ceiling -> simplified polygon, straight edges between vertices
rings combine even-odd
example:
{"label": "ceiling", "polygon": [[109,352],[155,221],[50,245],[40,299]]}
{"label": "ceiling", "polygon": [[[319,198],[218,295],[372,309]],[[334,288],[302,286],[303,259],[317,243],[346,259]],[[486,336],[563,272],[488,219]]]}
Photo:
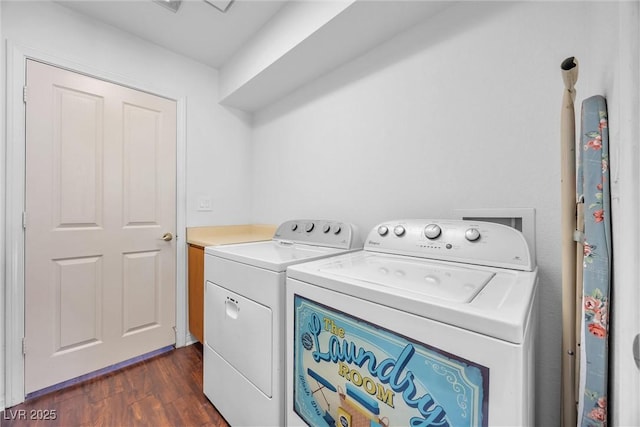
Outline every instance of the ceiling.
{"label": "ceiling", "polygon": [[283,7],[287,0],[235,0],[225,13],[201,0],[183,0],[177,14],[149,0],[55,0],[58,4],[142,38],[177,53],[219,69],[231,56]]}

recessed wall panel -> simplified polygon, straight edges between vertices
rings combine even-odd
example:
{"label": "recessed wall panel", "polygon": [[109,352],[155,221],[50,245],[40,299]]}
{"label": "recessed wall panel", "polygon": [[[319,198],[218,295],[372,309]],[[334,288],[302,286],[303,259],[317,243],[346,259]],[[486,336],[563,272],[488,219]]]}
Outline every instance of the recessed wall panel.
{"label": "recessed wall panel", "polygon": [[59,228],[76,228],[97,227],[102,225],[103,187],[103,116],[104,106],[102,97],[61,87],[54,87],[53,136],[54,140],[53,157],[54,223]]}
{"label": "recessed wall panel", "polygon": [[58,260],[54,260],[55,278],[54,284],[55,296],[53,302],[55,306],[55,351],[68,351],[74,348],[100,341],[101,337],[102,301],[102,258],[98,256]]}
{"label": "recessed wall panel", "polygon": [[128,253],[123,255],[123,273],[124,277],[123,286],[123,317],[124,335],[147,329],[158,325],[160,289],[159,262],[160,251],[148,251],[150,252]]}
{"label": "recessed wall panel", "polygon": [[155,225],[158,221],[157,216],[158,162],[163,160],[158,158],[158,149],[160,133],[160,113],[152,110],[129,104],[124,104],[123,110],[124,126],[124,200],[125,226],[148,225]]}

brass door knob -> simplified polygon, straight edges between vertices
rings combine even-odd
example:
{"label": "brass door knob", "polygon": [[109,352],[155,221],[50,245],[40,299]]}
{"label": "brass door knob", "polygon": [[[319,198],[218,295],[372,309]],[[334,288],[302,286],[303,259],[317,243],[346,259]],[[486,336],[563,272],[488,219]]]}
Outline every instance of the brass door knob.
{"label": "brass door knob", "polygon": [[173,237],[172,233],[168,232],[162,236],[162,240],[166,241],[170,241],[174,238]]}

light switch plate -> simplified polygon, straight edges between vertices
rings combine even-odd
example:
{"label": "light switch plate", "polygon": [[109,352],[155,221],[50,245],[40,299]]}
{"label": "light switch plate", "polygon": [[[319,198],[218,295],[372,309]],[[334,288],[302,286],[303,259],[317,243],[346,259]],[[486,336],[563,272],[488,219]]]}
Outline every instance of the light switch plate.
{"label": "light switch plate", "polygon": [[198,206],[197,210],[200,211],[212,211],[212,200],[210,196],[202,196],[198,198]]}

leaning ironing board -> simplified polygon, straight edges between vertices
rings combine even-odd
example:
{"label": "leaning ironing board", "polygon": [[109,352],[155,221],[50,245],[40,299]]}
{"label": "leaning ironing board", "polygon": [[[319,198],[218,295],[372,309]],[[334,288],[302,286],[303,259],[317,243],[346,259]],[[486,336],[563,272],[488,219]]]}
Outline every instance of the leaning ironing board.
{"label": "leaning ironing board", "polygon": [[607,401],[609,314],[611,269],[611,230],[608,127],[606,101],[602,96],[594,96],[584,100],[582,104],[582,116],[580,149],[577,173],[577,192],[579,200],[584,203],[583,270],[580,347],[580,370],[578,420],[578,427],[607,426]]}

